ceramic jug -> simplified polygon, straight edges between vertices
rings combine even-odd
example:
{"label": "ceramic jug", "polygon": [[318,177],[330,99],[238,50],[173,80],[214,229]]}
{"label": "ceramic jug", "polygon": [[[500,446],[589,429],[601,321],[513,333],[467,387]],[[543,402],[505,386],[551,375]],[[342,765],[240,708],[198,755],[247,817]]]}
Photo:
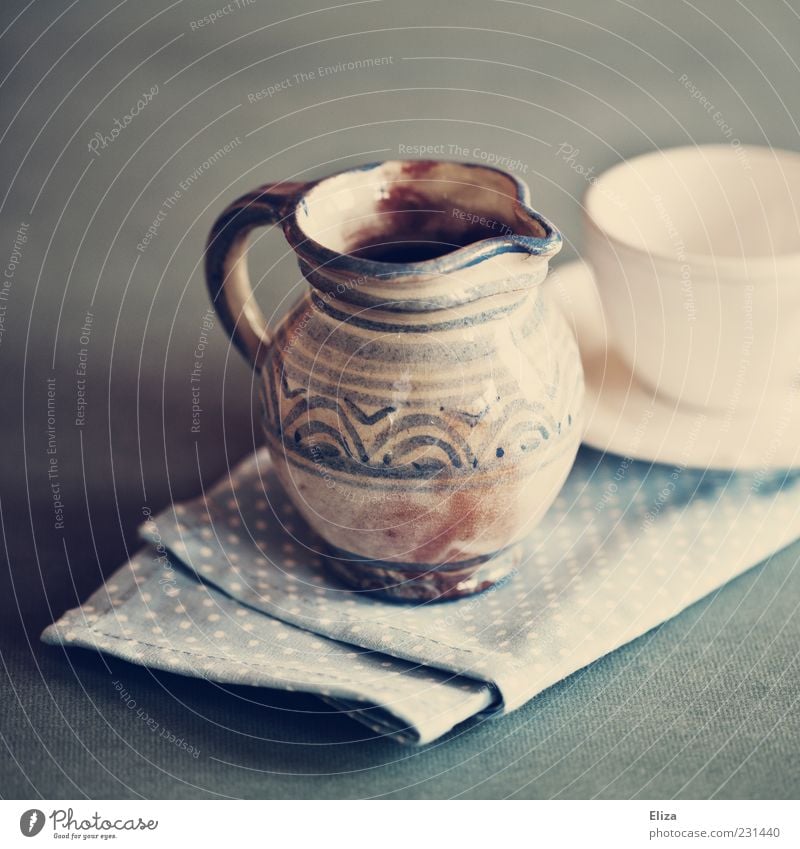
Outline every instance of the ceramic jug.
{"label": "ceramic jug", "polygon": [[[399,599],[444,599],[481,591],[513,574],[523,542],[556,497],[574,461],[581,437],[583,377],[576,341],[544,284],[549,260],[562,246],[557,228],[529,206],[527,186],[502,171],[478,165],[433,161],[389,161],[347,171],[312,183],[277,183],[260,187],[232,203],[215,222],[206,249],[206,274],[212,300],[230,337],[257,374],[266,439],[278,477],[295,507],[325,542],[328,564],[350,588]],[[248,236],[255,227],[280,225],[309,286],[272,333],[254,299],[246,268]]]}

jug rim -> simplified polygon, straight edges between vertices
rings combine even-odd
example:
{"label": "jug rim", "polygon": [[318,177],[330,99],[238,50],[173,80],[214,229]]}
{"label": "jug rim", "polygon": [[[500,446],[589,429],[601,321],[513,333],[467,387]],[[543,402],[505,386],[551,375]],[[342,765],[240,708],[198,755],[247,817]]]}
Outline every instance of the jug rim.
{"label": "jug rim", "polygon": [[[283,210],[282,229],[291,246],[302,259],[319,269],[347,277],[388,280],[397,283],[417,281],[421,278],[437,277],[470,267],[504,253],[520,253],[547,258],[556,254],[562,248],[563,238],[556,226],[530,205],[530,190],[525,182],[505,170],[484,164],[443,159],[438,160],[391,159],[356,166],[304,184],[299,190],[287,198]],[[348,174],[357,174],[392,165],[413,169],[448,164],[473,170],[499,174],[513,183],[515,211],[540,227],[544,235],[538,236],[512,233],[480,239],[433,258],[406,262],[386,262],[340,252],[321,243],[306,232],[297,217],[308,194],[320,185]]]}

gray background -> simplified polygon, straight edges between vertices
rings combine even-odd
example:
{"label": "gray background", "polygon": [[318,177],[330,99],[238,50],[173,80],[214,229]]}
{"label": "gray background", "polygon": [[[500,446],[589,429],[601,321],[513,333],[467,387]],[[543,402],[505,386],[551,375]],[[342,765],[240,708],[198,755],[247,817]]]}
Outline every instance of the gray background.
{"label": "gray background", "polygon": [[[267,180],[313,178],[363,162],[397,156],[401,145],[445,144],[510,157],[532,189],[533,204],[563,228],[567,257],[581,253],[580,203],[590,177],[626,157],[663,146],[736,140],[798,149],[800,3],[775,0],[732,2],[454,2],[381,0],[325,6],[320,0],[254,1],[197,30],[191,24],[224,2],[6,2],[0,14],[2,102],[0,255],[5,266],[21,221],[30,228],[10,292],[0,352],[4,394],[0,414],[3,538],[10,565],[0,579],[4,670],[0,791],[5,796],[61,795],[426,796],[797,796],[798,788],[797,545],[663,628],[558,686],[514,716],[426,751],[400,750],[305,697],[221,688],[113,664],[159,722],[204,750],[199,761],[155,738],[120,704],[103,661],[86,653],[63,654],[36,644],[40,628],[91,591],[133,548],[142,512],[197,493],[258,442],[251,404],[251,374],[216,326],[203,360],[201,433],[191,434],[190,372],[208,301],[198,263],[213,216],[234,197]],[[250,252],[252,275],[267,314],[281,313],[301,289],[293,259],[276,233],[267,233]],[[55,430],[65,528],[55,529],[47,467],[47,384],[56,379]],[[170,210],[144,253],[136,248],[164,201],[215,151],[238,136],[242,143],[199,177]],[[85,312],[95,315],[89,344],[86,425],[75,427],[76,367]],[[160,91],[113,143],[95,157],[86,146],[96,132],[106,134],[154,84]],[[391,63],[300,82],[293,75],[346,61],[391,56]],[[292,85],[253,104],[247,96],[288,78]],[[709,111],[693,99],[681,75],[713,105]]]}

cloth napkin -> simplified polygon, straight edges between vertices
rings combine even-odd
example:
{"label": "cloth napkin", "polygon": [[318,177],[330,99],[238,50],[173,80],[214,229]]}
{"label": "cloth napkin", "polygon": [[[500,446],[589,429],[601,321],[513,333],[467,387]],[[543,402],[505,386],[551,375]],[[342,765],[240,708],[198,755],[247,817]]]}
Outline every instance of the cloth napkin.
{"label": "cloth napkin", "polygon": [[481,595],[445,603],[412,605],[387,602],[343,587],[323,566],[320,543],[299,517],[277,481],[266,449],[244,461],[209,492],[189,503],[175,505],[147,522],[142,531],[150,546],[115,574],[83,605],[43,632],[45,642],[96,648],[142,664],[217,681],[315,692],[375,730],[404,742],[429,743],[468,719],[498,715],[514,710],[554,683],[658,625],[800,536],[800,472],[765,474],[715,472],[648,464],[583,448],[556,503],[530,537],[522,563],[508,579]]}

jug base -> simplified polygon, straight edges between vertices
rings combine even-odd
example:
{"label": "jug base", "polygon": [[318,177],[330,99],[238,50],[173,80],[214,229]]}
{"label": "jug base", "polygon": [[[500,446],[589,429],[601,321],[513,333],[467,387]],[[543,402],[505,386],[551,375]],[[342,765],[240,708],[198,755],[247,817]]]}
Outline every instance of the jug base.
{"label": "jug base", "polygon": [[430,566],[369,559],[329,546],[325,561],[330,570],[351,588],[375,598],[402,602],[437,601],[451,600],[477,594],[504,583],[514,575],[522,556],[522,544],[516,544],[500,551],[469,560]]}

